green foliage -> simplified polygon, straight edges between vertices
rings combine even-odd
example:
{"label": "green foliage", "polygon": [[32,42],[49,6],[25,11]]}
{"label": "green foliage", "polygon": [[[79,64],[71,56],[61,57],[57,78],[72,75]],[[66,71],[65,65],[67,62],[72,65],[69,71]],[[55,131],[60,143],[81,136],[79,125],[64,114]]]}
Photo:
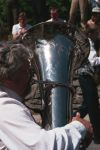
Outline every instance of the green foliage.
{"label": "green foliage", "polygon": [[[31,0],[26,0],[22,1],[24,0],[19,0],[19,13],[24,12],[26,12],[28,17],[28,18],[27,22],[32,25],[34,25],[35,22],[32,8],[31,4]],[[6,1],[8,0],[0,0],[0,25],[7,27],[7,21],[6,6]]]}
{"label": "green foliage", "polygon": [[8,35],[8,40],[12,40],[13,38],[12,34]]}
{"label": "green foliage", "polygon": [[4,0],[0,0],[0,25],[5,26],[6,24],[6,1]]}

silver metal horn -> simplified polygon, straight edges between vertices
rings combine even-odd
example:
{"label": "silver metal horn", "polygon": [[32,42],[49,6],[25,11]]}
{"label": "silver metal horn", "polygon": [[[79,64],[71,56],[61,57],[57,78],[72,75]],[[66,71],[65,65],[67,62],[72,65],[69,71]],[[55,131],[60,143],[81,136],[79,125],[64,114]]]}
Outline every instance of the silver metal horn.
{"label": "silver metal horn", "polygon": [[74,93],[74,89],[72,84],[73,76],[73,70],[77,69],[78,68],[87,60],[89,53],[89,42],[87,36],[75,26],[67,23],[48,22],[46,23],[42,23],[35,26],[30,29],[24,34],[20,40],[23,43],[28,47],[30,47],[34,53],[34,57],[32,61],[32,63],[36,69],[38,80],[33,81],[39,83],[40,88],[42,96],[42,97],[45,101],[46,106],[46,110],[49,117],[49,124],[51,128],[54,128],[63,126],[67,124],[72,116],[71,112],[72,110],[71,103],[72,97]]}

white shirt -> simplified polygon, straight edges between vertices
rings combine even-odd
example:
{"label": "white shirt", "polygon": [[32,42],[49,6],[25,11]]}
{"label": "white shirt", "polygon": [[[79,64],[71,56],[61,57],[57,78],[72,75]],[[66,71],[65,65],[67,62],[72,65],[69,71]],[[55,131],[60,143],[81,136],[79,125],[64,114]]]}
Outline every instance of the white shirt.
{"label": "white shirt", "polygon": [[[0,86],[0,133],[0,138],[3,142],[4,143],[0,148],[0,150],[47,150],[78,150],[79,142],[83,135],[84,137],[86,133],[86,130],[84,126],[84,125],[77,121],[75,121],[65,126],[60,128],[56,128],[52,130],[47,131],[43,129],[35,123],[29,111],[26,107],[26,106],[21,103],[22,99],[18,96],[18,94],[2,86]],[[3,149],[1,147],[4,147],[5,146],[9,149]]]}
{"label": "white shirt", "polygon": [[[58,21],[53,21],[56,22],[65,22],[67,21],[59,18],[58,17]],[[46,21],[47,22],[52,22],[52,18]]]}
{"label": "white shirt", "polygon": [[[25,29],[24,27],[23,29],[20,25],[20,23],[18,24],[13,25],[12,32],[12,34],[18,34],[22,29],[27,30],[31,28],[32,26],[26,23]],[[21,37],[21,36],[20,35],[20,37]]]}
{"label": "white shirt", "polygon": [[100,57],[97,57],[97,53],[94,46],[94,42],[89,38],[88,37],[90,44],[90,53],[88,59],[92,66],[96,66],[100,65]]}

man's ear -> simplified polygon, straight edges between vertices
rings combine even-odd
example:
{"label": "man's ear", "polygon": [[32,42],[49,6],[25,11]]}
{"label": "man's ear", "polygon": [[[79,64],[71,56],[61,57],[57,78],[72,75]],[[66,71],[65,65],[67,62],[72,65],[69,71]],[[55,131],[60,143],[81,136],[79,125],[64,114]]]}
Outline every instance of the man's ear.
{"label": "man's ear", "polygon": [[91,33],[90,34],[89,32],[88,37],[91,38]]}
{"label": "man's ear", "polygon": [[13,78],[11,78],[13,77],[9,75],[8,77],[4,77],[4,79],[3,80],[7,82],[11,82]]}

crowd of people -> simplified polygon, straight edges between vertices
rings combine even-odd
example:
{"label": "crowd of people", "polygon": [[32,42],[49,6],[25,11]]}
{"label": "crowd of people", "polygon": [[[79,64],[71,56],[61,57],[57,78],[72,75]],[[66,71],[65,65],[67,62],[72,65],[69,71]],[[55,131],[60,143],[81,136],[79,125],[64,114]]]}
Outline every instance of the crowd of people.
{"label": "crowd of people", "polygon": [[[94,23],[98,20],[100,15],[100,11],[99,7],[100,3],[99,0],[72,0],[70,9],[69,18],[67,22],[73,24],[75,24],[75,22],[78,6],[80,6],[80,10],[81,22],[80,22],[82,29],[88,23]],[[27,14],[24,12],[20,13],[18,17],[18,2],[20,1],[11,0],[7,0],[6,6],[7,12],[7,18],[8,28],[11,33],[12,31],[13,37],[13,39],[17,39],[22,36],[23,33],[30,28],[31,28],[31,25],[29,25],[26,23],[27,19]],[[59,8],[55,7],[50,10],[50,13],[51,19],[47,20],[46,19],[44,11],[45,7],[46,7],[45,4],[46,3],[45,0],[32,0],[32,6],[34,14],[36,24],[39,23],[44,22],[57,21],[61,22],[65,22],[67,21],[59,18],[60,13]],[[87,21],[88,3],[92,5],[92,15],[91,19]],[[17,24],[15,23],[20,22]]]}
{"label": "crowd of people", "polygon": [[[78,6],[79,3],[81,14],[81,22],[82,30],[87,36],[89,40],[90,46],[90,53],[88,59],[82,67],[78,69],[75,73],[79,75],[79,80],[82,91],[83,97],[83,101],[82,106],[78,108],[75,113],[74,111],[74,116],[71,122],[63,127],[54,129],[47,131],[36,124],[36,123],[32,117],[30,112],[27,107],[23,104],[23,100],[26,96],[31,90],[31,86],[30,85],[31,79],[34,75],[31,68],[31,63],[32,53],[30,49],[25,47],[23,44],[19,43],[20,38],[26,31],[32,27],[31,25],[27,24],[27,15],[25,12],[21,12],[18,17],[18,25],[15,21],[13,26],[10,21],[8,21],[9,25],[9,31],[5,27],[0,26],[0,150],[16,150],[20,149],[29,150],[37,150],[41,149],[46,150],[61,150],[65,149],[72,150],[78,150],[79,146],[80,139],[85,136],[86,142],[86,146],[88,147],[93,139],[95,144],[100,144],[100,124],[99,103],[97,89],[94,79],[95,71],[95,67],[100,65],[99,48],[94,45],[99,42],[99,38],[100,33],[99,28],[96,24],[100,18],[100,14],[99,1],[95,0],[96,1],[91,0],[92,8],[91,19],[87,21],[87,8],[88,0],[72,0],[71,6],[68,23],[73,23],[74,25]],[[44,22],[52,22],[50,21],[59,22],[67,22],[59,17],[60,13],[59,8],[55,7],[50,10],[51,19]],[[8,16],[9,16],[10,9],[12,1],[8,0],[7,2]],[[13,40],[8,41],[8,34],[12,29]],[[18,8],[16,6],[13,14],[16,21],[16,15],[18,15]],[[90,118],[90,123],[82,118],[84,118],[88,113]],[[15,0],[12,5],[14,6],[17,5],[18,7],[18,1]],[[39,19],[36,20],[37,24]]]}

